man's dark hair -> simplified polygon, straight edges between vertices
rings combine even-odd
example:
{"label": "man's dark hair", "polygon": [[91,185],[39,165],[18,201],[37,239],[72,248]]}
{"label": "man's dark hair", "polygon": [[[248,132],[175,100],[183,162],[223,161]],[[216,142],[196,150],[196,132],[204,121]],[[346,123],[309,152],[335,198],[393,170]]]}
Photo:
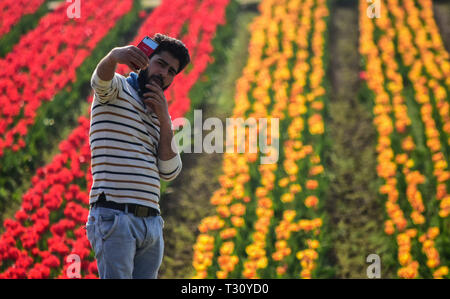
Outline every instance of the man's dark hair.
{"label": "man's dark hair", "polygon": [[190,57],[189,52],[183,42],[179,40],[160,33],[156,33],[152,39],[156,41],[159,45],[156,50],[152,53],[151,57],[156,54],[166,51],[176,58],[179,62],[179,69],[177,70],[177,74],[181,72],[190,62]]}
{"label": "man's dark hair", "polygon": [[[181,72],[187,65],[190,61],[190,56],[188,50],[184,44],[180,40],[167,36],[163,34],[157,33],[151,38],[156,41],[159,45],[155,51],[151,54],[149,58],[156,54],[166,51],[168,52],[179,61],[179,67],[177,71],[177,74]],[[137,79],[139,87],[138,93],[142,98],[144,93],[148,92],[150,90],[145,86],[148,82],[147,81],[148,67],[139,72],[138,79]],[[165,90],[168,86],[166,87],[160,86]]]}

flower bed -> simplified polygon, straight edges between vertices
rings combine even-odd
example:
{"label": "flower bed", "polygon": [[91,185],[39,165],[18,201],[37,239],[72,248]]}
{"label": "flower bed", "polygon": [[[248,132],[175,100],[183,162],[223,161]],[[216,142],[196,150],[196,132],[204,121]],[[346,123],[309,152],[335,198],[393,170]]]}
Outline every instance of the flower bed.
{"label": "flower bed", "polygon": [[20,0],[21,1],[13,0],[3,0],[0,4],[0,14],[2,18],[0,22],[0,38],[4,35],[10,31],[11,27],[18,23],[19,20],[25,15],[32,14],[36,12],[39,8],[46,0],[34,0],[30,1]]}
{"label": "flower bed", "polygon": [[365,94],[373,100],[374,123],[378,132],[378,161],[377,172],[381,181],[380,192],[385,199],[387,218],[384,231],[395,240],[395,249],[398,253],[398,276],[402,278],[434,278],[448,277],[449,245],[449,188],[448,153],[449,122],[448,113],[449,61],[432,16],[432,1],[418,1],[420,7],[413,1],[401,1],[391,0],[380,3],[385,9],[381,11],[381,17],[373,20],[366,17],[367,3],[360,0],[360,52],[364,58],[368,90]]}
{"label": "flower bed", "polygon": [[[329,245],[324,221],[322,197],[326,188],[326,181],[321,161],[325,140],[324,116],[326,103],[324,82],[325,58],[324,54],[328,14],[327,2],[322,0],[288,1],[261,1],[260,8],[261,15],[248,27],[252,33],[249,48],[249,58],[242,76],[237,82],[233,118],[269,118],[266,130],[260,123],[256,127],[269,133],[267,139],[275,138],[280,140],[281,151],[273,144],[268,144],[272,153],[278,152],[279,160],[271,164],[260,164],[261,154],[245,153],[224,153],[223,174],[219,179],[221,186],[211,198],[211,204],[216,206],[217,214],[203,219],[198,227],[200,233],[194,246],[193,266],[195,270],[194,278],[295,278],[328,277],[332,271],[326,261],[325,253]],[[246,141],[246,148],[249,149],[248,130],[241,130],[247,136],[236,136]],[[270,130],[279,122],[280,131]]]}
{"label": "flower bed", "polygon": [[[45,155],[52,151],[57,145],[57,141],[62,138],[64,130],[69,126],[76,127],[78,117],[85,112],[83,107],[88,104],[80,99],[86,98],[90,91],[90,79],[92,71],[98,62],[118,41],[123,42],[123,36],[132,31],[140,21],[138,17],[139,2],[134,2],[132,9],[120,17],[115,19],[115,24],[96,45],[89,54],[82,60],[82,64],[77,68],[74,82],[68,82],[62,90],[54,90],[55,94],[50,101],[37,102],[28,101],[40,106],[27,119],[22,111],[19,117],[24,117],[18,122],[22,122],[21,131],[24,135],[20,137],[19,141],[27,146],[20,149],[17,145],[14,150],[10,148],[5,148],[3,153],[0,157],[0,213],[4,212],[6,207],[12,203],[20,201],[20,197],[25,190],[20,187],[31,179],[37,168],[43,165],[45,160]],[[10,88],[20,90],[8,77],[4,77],[1,81]],[[37,86],[38,82],[31,78],[21,83]],[[48,67],[35,62],[36,69]],[[20,101],[17,103],[4,105],[26,105]],[[28,106],[24,110],[31,111],[33,107]],[[23,124],[24,120],[30,122],[28,126]],[[33,35],[34,31],[23,36]],[[7,122],[1,116],[0,121]],[[43,30],[41,25],[36,30]],[[17,54],[15,59],[19,61]],[[107,6],[107,10],[112,8]],[[3,144],[1,137],[0,143]],[[49,16],[45,17],[50,20]]]}
{"label": "flower bed", "polygon": [[[41,105],[43,101],[51,101],[54,95],[70,82],[74,82],[76,78],[76,70],[95,47],[114,25],[120,17],[127,13],[132,7],[132,0],[123,0],[116,2],[111,1],[106,4],[100,1],[93,1],[85,3],[82,17],[78,19],[69,19],[67,15],[65,6],[60,6],[53,12],[42,18],[37,28],[24,35],[19,42],[5,58],[0,60],[0,104],[1,108],[0,119],[0,134],[4,137],[0,138],[0,156],[3,156],[5,148],[17,151],[26,146],[24,138],[28,132],[28,128],[34,124],[37,110]],[[99,11],[97,7],[103,7]]]}

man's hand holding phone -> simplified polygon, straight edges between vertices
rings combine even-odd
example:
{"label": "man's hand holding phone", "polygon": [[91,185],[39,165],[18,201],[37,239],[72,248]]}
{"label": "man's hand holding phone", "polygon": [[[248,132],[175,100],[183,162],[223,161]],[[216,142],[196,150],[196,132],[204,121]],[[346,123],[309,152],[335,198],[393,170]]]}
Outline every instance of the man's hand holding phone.
{"label": "man's hand holding phone", "polygon": [[140,68],[141,70],[147,67],[149,63],[149,59],[147,55],[143,51],[137,47],[133,45],[122,47],[118,47],[113,49],[110,54],[115,63],[124,64],[130,67],[133,71],[138,72]]}
{"label": "man's hand holding phone", "polygon": [[115,63],[125,64],[129,66],[133,71],[137,72],[141,69],[145,69],[148,65],[150,56],[158,46],[159,44],[152,39],[147,36],[146,35],[137,46],[131,45],[123,47],[114,48],[110,53]]}

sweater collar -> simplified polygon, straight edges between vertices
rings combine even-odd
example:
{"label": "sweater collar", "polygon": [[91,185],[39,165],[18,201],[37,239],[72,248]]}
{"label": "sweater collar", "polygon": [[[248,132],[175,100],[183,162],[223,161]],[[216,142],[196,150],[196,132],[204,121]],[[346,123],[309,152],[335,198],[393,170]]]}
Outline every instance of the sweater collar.
{"label": "sweater collar", "polygon": [[128,77],[126,79],[129,84],[135,89],[138,94],[140,94],[140,90],[138,82],[138,74],[134,72],[130,72]]}

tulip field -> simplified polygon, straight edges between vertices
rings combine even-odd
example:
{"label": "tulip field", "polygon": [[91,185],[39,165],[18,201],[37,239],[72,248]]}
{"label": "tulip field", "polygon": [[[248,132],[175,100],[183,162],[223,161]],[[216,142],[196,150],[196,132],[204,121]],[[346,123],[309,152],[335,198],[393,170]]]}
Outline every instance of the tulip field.
{"label": "tulip field", "polygon": [[[377,128],[378,135],[377,150],[377,174],[384,181],[378,192],[386,197],[385,205],[387,216],[385,223],[385,232],[396,240],[399,266],[397,275],[404,278],[429,277],[441,278],[448,275],[448,268],[445,263],[448,252],[448,217],[450,210],[448,190],[450,174],[448,166],[450,141],[449,106],[450,68],[449,55],[444,46],[432,18],[431,1],[425,1],[411,1],[386,1],[387,8],[383,11],[386,15],[374,23],[368,22],[365,18],[361,18],[361,33],[360,51],[366,63],[367,81],[367,89],[373,93],[373,102],[374,124]],[[360,10],[365,11],[365,6],[361,3]],[[427,39],[428,34],[432,40]]]}
{"label": "tulip field", "polygon": [[[68,16],[72,3],[61,1],[56,5],[43,0],[23,1],[4,0],[0,5],[0,219],[0,278],[98,278],[97,264],[85,230],[89,209],[89,193],[92,182],[89,136],[90,108],[93,98],[90,78],[97,64],[112,48],[131,44],[137,45],[142,38],[159,32],[181,39],[189,50],[192,61],[165,92],[171,117],[192,121],[194,110],[203,109],[205,114],[233,119],[267,119],[267,128],[260,123],[241,131],[246,147],[261,149],[261,142],[248,137],[251,131],[266,133],[267,149],[278,159],[271,163],[262,163],[265,154],[260,151],[190,154],[181,153],[183,169],[175,181],[161,182],[161,212],[166,222],[164,236],[166,245],[159,278],[278,278],[370,278],[368,256],[374,254],[380,258],[380,278],[450,278],[450,36],[443,34],[442,24],[449,21],[450,2],[428,0],[259,0],[160,0],[151,6],[138,0],[80,0],[80,18]],[[349,89],[352,103],[340,112],[336,100],[350,75],[339,69],[340,56],[352,61],[351,70],[357,80]],[[358,134],[347,131],[345,140],[337,135],[337,113],[342,113],[342,131],[346,124],[367,129],[367,142],[357,142]],[[336,42],[350,37],[350,20],[339,19],[338,10],[344,10],[355,18],[354,42],[343,42],[354,55],[349,57]],[[347,165],[340,148],[356,154],[365,153],[362,165],[351,165],[344,176],[337,167]],[[353,194],[345,180],[366,186]],[[375,213],[360,213],[360,205],[375,207]],[[125,76],[132,70],[120,64],[115,71]],[[73,272],[74,255],[79,259],[79,271]],[[358,225],[351,219],[364,219],[364,226]],[[356,109],[362,109],[369,120],[358,114]],[[362,197],[366,201],[350,201]]]}

